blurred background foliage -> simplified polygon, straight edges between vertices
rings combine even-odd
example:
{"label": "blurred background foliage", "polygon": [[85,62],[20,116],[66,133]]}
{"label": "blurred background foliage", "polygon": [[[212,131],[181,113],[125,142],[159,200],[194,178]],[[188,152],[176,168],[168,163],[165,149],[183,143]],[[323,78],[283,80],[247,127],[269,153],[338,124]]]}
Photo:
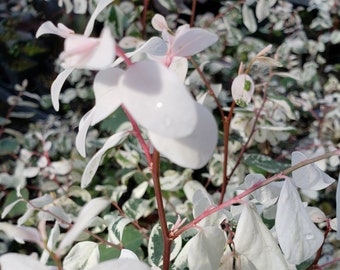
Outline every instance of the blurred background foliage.
{"label": "blurred background foliage", "polygon": [[[75,134],[81,116],[92,106],[94,100],[91,84],[94,76],[93,72],[81,70],[73,73],[64,87],[61,97],[61,109],[58,113],[52,109],[49,94],[50,86],[60,69],[58,57],[63,48],[63,40],[55,36],[48,36],[36,39],[35,32],[42,22],[49,20],[63,23],[78,33],[82,33],[96,1],[78,1],[87,5],[73,5],[74,1],[38,0],[10,0],[0,2],[0,195],[1,209],[18,198],[15,191],[16,183],[21,183],[22,193],[28,199],[52,192],[58,198],[62,189],[72,201],[60,203],[71,212],[86,201],[88,193],[94,196],[107,192],[114,194],[120,207],[130,198],[133,190],[149,179],[150,175],[145,168],[146,162],[134,139],[130,138],[119,148],[109,152],[88,191],[78,189],[81,174],[88,160],[103,143],[105,137],[117,131],[127,120],[120,109],[90,131],[88,143],[88,158],[83,160],[74,149]],[[241,61],[247,63],[268,44],[273,44],[276,59],[284,66],[269,77],[268,99],[258,120],[258,128],[246,150],[246,155],[230,181],[231,193],[239,187],[248,172],[259,172],[270,175],[290,165],[289,156],[294,149],[299,149],[312,156],[331,150],[339,146],[340,140],[340,5],[339,1],[305,0],[232,1],[202,0],[197,2],[195,25],[209,29],[219,35],[219,41],[205,52],[194,57],[217,90],[219,99],[226,112],[231,102],[230,85],[237,72]],[[100,16],[93,35],[98,35],[104,24],[109,24],[115,37],[127,52],[135,48],[125,47],[122,38],[128,36],[141,40],[158,34],[149,24],[154,14],[159,13],[165,15],[172,30],[184,23],[190,23],[192,0],[154,0],[149,3],[146,15],[146,26],[143,20],[143,3],[149,1],[117,1]],[[263,102],[263,90],[257,90],[253,104],[248,109],[236,109],[231,128],[230,167],[236,165],[236,158],[250,133],[251,121]],[[170,177],[173,170],[177,170],[175,179],[197,179],[213,193],[218,190],[221,180],[221,145],[210,162],[203,170],[187,171],[162,160],[162,173]],[[306,200],[320,207],[328,216],[335,217],[335,186],[323,192],[316,194],[304,194]],[[206,87],[191,65],[186,84],[196,98],[206,94]],[[270,73],[268,66],[258,64],[249,72],[260,87],[265,83]],[[336,178],[339,166],[339,158],[335,157],[317,164]],[[182,190],[169,187],[165,191],[165,196],[174,208],[184,196]],[[16,220],[26,212],[25,204],[18,204],[5,219]],[[154,209],[141,219],[146,228],[157,221]],[[1,252],[12,250],[18,251],[18,245],[4,238]],[[153,190],[149,186],[142,198],[148,199],[153,197]],[[208,100],[207,105],[219,117],[215,106]],[[25,222],[32,224],[37,220],[33,218]],[[33,249],[29,244],[21,248]]]}

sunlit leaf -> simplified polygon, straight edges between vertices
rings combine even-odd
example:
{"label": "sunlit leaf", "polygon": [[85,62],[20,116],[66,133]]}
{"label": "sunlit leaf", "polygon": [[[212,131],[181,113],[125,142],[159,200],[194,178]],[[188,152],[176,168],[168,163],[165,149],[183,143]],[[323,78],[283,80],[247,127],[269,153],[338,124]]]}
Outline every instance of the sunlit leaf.
{"label": "sunlit leaf", "polygon": [[30,256],[16,253],[8,253],[1,256],[0,257],[0,265],[2,270],[24,269],[27,270],[48,270],[51,269],[40,262],[35,258]]}
{"label": "sunlit leaf", "polygon": [[286,179],[282,188],[277,207],[277,211],[275,223],[276,231],[280,246],[288,262],[295,264],[299,264],[313,256],[322,244],[323,240],[323,233],[314,225],[309,216],[304,205],[303,204],[296,188],[290,179]]}
{"label": "sunlit leaf", "polygon": [[214,270],[218,269],[223,252],[223,250],[226,244],[226,237],[224,232],[217,226],[211,226],[200,229],[199,233],[190,240],[188,244],[190,245],[189,250],[188,259],[188,263],[189,269],[202,270]]}
{"label": "sunlit leaf", "polygon": [[244,24],[247,28],[250,33],[254,33],[257,29],[257,23],[255,18],[254,13],[250,7],[245,3],[244,3],[242,7],[242,11],[243,21]]}
{"label": "sunlit leaf", "polygon": [[128,133],[126,131],[122,131],[115,134],[110,137],[103,146],[92,158],[88,163],[83,173],[81,181],[81,187],[84,188],[92,181],[92,179],[96,172],[100,164],[102,158],[106,151],[111,148],[117,145],[123,138],[127,137]]}
{"label": "sunlit leaf", "polygon": [[80,212],[75,223],[72,227],[65,235],[58,248],[58,249],[57,253],[61,253],[65,248],[72,244],[83,230],[84,229],[90,224],[90,221],[102,211],[106,208],[109,203],[108,201],[102,198],[97,198],[93,199],[84,206]]}
{"label": "sunlit leaf", "polygon": [[215,149],[217,142],[217,125],[213,116],[206,108],[199,104],[195,103],[199,120],[191,134],[185,137],[176,139],[177,138],[169,138],[167,135],[163,136],[150,131],[149,134],[149,138],[157,150],[163,155],[178,165],[187,168],[197,169],[202,167],[207,164]]}
{"label": "sunlit leaf", "polygon": [[278,246],[278,244],[268,229],[265,225],[256,211],[249,205],[244,205],[237,227],[234,240],[236,252],[245,256],[249,259],[251,263],[255,265],[256,269],[280,269],[284,270],[289,269],[281,251]]}
{"label": "sunlit leaf", "polygon": [[[309,164],[292,172],[293,177],[293,181],[296,186],[305,189],[316,190],[320,190],[325,188],[332,184],[335,180],[316,166],[315,164]],[[297,164],[307,159],[307,157],[301,152],[296,151],[292,153],[292,166]]]}
{"label": "sunlit leaf", "polygon": [[158,134],[172,138],[178,138],[186,136],[192,133],[198,121],[197,110],[193,99],[175,73],[159,63],[152,61],[141,61],[130,67],[125,73],[120,81],[120,85],[123,103],[136,121],[149,130]]}
{"label": "sunlit leaf", "polygon": [[64,259],[63,262],[63,270],[84,269],[88,269],[98,264],[99,260],[99,253],[98,244],[94,242],[88,241],[84,241],[78,243],[72,247],[72,248]]}

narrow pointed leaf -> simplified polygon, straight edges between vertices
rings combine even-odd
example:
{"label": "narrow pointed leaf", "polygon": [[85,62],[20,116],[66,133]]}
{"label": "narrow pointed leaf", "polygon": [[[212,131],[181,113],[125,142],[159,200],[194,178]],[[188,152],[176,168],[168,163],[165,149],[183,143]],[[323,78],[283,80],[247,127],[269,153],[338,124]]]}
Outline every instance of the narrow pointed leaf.
{"label": "narrow pointed leaf", "polygon": [[36,33],[36,36],[34,37],[38,38],[43,35],[46,34],[53,34],[58,35],[64,38],[68,37],[69,35],[74,34],[74,31],[68,28],[64,25],[60,23],[57,28],[51,21],[46,21],[39,27]]}
{"label": "narrow pointed leaf", "polygon": [[81,119],[79,123],[78,131],[75,142],[76,148],[82,157],[85,157],[86,155],[86,138],[87,132],[93,120],[95,113],[95,108],[93,108],[85,114]]}
{"label": "narrow pointed leaf", "polygon": [[124,138],[128,135],[127,131],[122,131],[115,134],[110,137],[109,138],[103,146],[92,158],[88,163],[83,173],[81,181],[81,187],[84,188],[92,181],[92,179],[96,172],[100,164],[102,158],[106,151],[111,148],[117,145]]}
{"label": "narrow pointed leaf", "polygon": [[101,198],[96,198],[94,199],[93,199],[84,206],[80,212],[75,223],[72,227],[65,235],[58,248],[58,249],[57,253],[60,254],[66,248],[73,243],[82,231],[89,225],[91,220],[95,217],[108,206],[109,202],[105,199]]}
{"label": "narrow pointed leaf", "polygon": [[64,83],[67,78],[72,72],[75,69],[73,68],[68,68],[61,72],[54,81],[51,86],[51,94],[52,104],[55,110],[58,111],[59,111],[59,98],[62,87]]}
{"label": "narrow pointed leaf", "polygon": [[102,11],[110,4],[115,0],[101,0],[99,1],[98,1],[97,5],[88,22],[85,30],[84,33],[85,36],[90,36],[91,33],[93,29],[95,21],[97,17],[101,12]]}

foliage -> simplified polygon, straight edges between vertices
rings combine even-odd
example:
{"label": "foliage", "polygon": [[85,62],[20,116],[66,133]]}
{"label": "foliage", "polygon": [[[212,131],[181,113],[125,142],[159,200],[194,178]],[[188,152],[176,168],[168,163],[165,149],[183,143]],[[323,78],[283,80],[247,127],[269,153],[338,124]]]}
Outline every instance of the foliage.
{"label": "foliage", "polygon": [[[340,186],[335,184],[340,164],[340,111],[339,55],[340,31],[337,24],[340,13],[338,1],[282,1],[278,0],[240,1],[190,1],[162,1],[60,0],[63,24],[46,20],[37,28],[24,47],[19,37],[5,41],[1,38],[3,65],[9,67],[12,60],[32,59],[33,66],[19,65],[28,71],[40,63],[33,58],[47,52],[49,41],[48,33],[64,38],[64,46],[54,64],[58,74],[51,84],[51,99],[32,93],[32,78],[28,76],[16,83],[6,101],[7,112],[0,118],[1,198],[1,269],[151,269],[334,269],[339,261],[339,238],[337,215],[340,210],[335,205],[340,198]],[[39,1],[18,1],[17,5],[9,6],[12,12],[25,11],[38,17]],[[44,120],[34,119],[34,114],[15,111],[21,107],[45,110]],[[32,119],[28,129],[15,127],[19,119]],[[7,18],[2,20],[1,29],[10,25]],[[70,22],[84,21],[81,27]],[[52,106],[58,113],[51,113]]]}

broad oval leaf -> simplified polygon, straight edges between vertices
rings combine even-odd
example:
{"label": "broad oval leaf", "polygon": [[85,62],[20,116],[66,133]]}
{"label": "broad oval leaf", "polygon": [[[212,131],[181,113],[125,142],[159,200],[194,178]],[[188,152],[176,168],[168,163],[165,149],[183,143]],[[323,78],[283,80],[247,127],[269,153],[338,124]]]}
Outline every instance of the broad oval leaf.
{"label": "broad oval leaf", "polygon": [[255,18],[254,13],[250,7],[245,3],[244,3],[242,8],[242,12],[243,22],[244,24],[247,28],[250,33],[254,33],[257,29],[257,23]]}
{"label": "broad oval leaf", "polygon": [[235,247],[237,253],[245,256],[249,259],[251,263],[255,265],[256,269],[271,269],[284,270],[289,269],[287,263],[274,238],[271,233],[265,225],[255,209],[254,209],[249,205],[244,205],[237,227],[234,239]]}
{"label": "broad oval leaf", "polygon": [[146,60],[137,63],[130,67],[125,73],[122,78],[120,86],[122,93],[122,97],[123,103],[137,122],[147,129],[158,134],[172,138],[180,138],[191,134],[197,123],[197,110],[193,99],[183,84],[172,70],[167,69],[164,65],[151,61]]}
{"label": "broad oval leaf", "polygon": [[[319,190],[324,189],[336,181],[316,166],[315,164],[309,164],[292,172],[293,180],[294,184],[298,187],[304,189],[315,190]],[[292,166],[293,166],[307,159],[307,157],[301,152],[296,151],[292,153]]]}
{"label": "broad oval leaf", "polygon": [[82,241],[73,246],[72,248],[64,259],[63,262],[63,269],[65,270],[84,269],[88,269],[98,264],[100,255],[99,253],[98,244],[94,242],[88,241]]}
{"label": "broad oval leaf", "polygon": [[11,270],[15,269],[20,270],[18,269],[33,270],[50,270],[50,268],[44,265],[36,259],[33,257],[26,255],[15,253],[8,253],[1,256],[0,257],[0,265],[2,270]]}
{"label": "broad oval leaf", "polygon": [[129,270],[152,270],[146,264],[140,261],[135,259],[125,258],[118,258],[120,259],[116,259],[103,262],[92,268],[89,270],[106,270],[110,269]]}
{"label": "broad oval leaf", "polygon": [[219,267],[224,248],[226,244],[226,236],[224,232],[217,226],[209,226],[201,229],[199,233],[192,238],[188,243],[190,245],[189,250],[188,259],[188,263],[189,269],[202,270],[215,270]]}
{"label": "broad oval leaf", "polygon": [[199,121],[190,135],[182,138],[171,138],[157,134],[153,132],[148,132],[150,140],[156,149],[163,155],[168,158],[173,162],[180,166],[188,168],[197,169],[203,167],[210,159],[216,147],[218,135],[217,125],[214,117],[206,108],[195,102]]}
{"label": "broad oval leaf", "polygon": [[295,264],[299,264],[311,257],[315,254],[323,242],[323,234],[313,223],[310,218],[305,207],[302,203],[301,199],[296,188],[293,184],[290,179],[285,179],[278,202],[275,224],[278,240],[281,248],[288,262]]}

